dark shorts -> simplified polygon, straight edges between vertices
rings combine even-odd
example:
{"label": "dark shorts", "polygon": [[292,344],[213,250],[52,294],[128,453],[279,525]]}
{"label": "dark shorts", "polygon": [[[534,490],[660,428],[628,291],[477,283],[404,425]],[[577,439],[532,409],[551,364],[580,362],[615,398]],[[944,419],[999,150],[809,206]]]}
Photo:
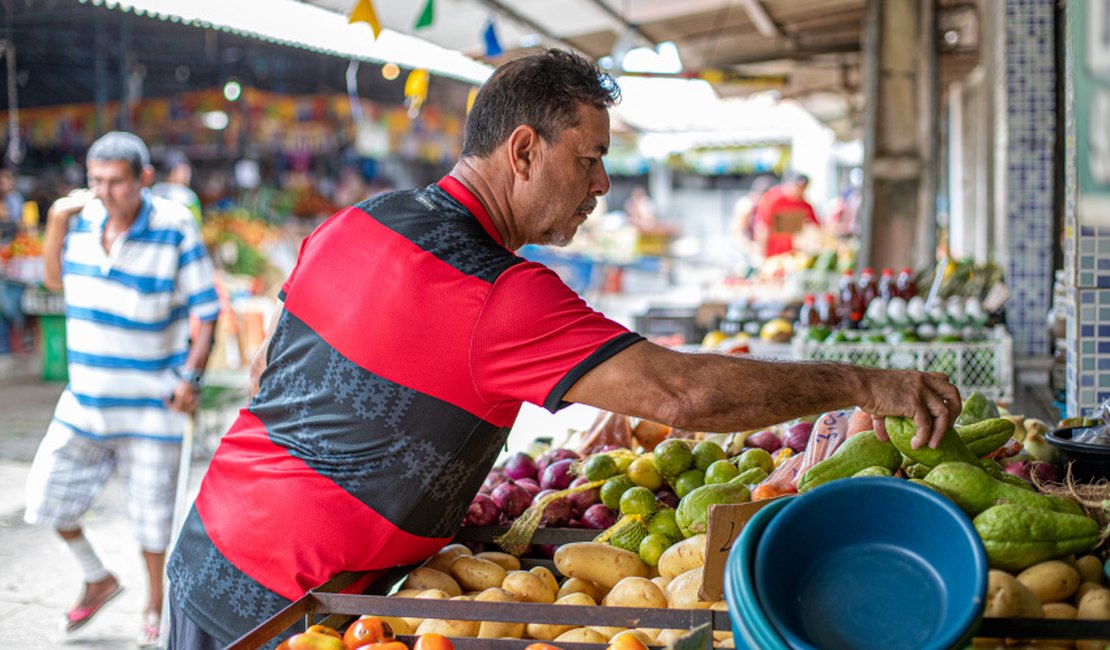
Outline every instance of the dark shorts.
{"label": "dark shorts", "polygon": [[170,605],[170,625],[167,650],[220,650],[226,646],[207,633],[181,612],[177,605],[171,592],[169,601]]}

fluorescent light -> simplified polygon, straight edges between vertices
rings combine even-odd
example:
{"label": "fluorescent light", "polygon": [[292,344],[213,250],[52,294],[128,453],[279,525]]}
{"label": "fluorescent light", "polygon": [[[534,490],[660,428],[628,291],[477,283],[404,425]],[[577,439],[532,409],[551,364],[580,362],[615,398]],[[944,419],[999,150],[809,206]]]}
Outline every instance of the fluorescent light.
{"label": "fluorescent light", "polygon": [[627,72],[663,74],[678,74],[684,69],[676,46],[671,40],[660,44],[654,49],[643,47],[630,50],[624,57],[622,63],[623,70]]}
{"label": "fluorescent light", "polygon": [[211,130],[223,130],[229,125],[229,117],[226,112],[217,110],[206,112],[201,115],[201,121],[204,126]]}

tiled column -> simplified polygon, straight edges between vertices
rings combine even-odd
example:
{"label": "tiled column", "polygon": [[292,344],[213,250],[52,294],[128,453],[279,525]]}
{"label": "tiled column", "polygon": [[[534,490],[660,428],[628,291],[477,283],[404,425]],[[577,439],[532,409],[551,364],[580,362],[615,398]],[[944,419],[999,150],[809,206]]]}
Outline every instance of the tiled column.
{"label": "tiled column", "polygon": [[1053,231],[1054,194],[1053,190],[1056,111],[1056,75],[1054,55],[1054,0],[1007,0],[1004,91],[1005,122],[1000,122],[999,144],[1005,156],[1004,185],[1005,224],[1003,234],[1007,252],[1006,278],[1011,294],[1007,307],[1007,320],[1014,339],[1014,354],[1018,356],[1044,356],[1050,354],[1046,318],[1052,300],[1053,252],[1059,241],[1058,234]]}
{"label": "tiled column", "polygon": [[[1110,20],[1105,3],[1077,0],[1067,3],[1065,94],[1066,126],[1065,139],[1065,275],[1067,287],[1067,414],[1071,417],[1085,414],[1110,397],[1110,168],[1106,167],[1106,149],[1093,146],[1106,136],[1110,115],[1099,114],[1099,106],[1104,113],[1110,105],[1110,44],[1103,30],[1087,30],[1090,25],[1104,25]],[[1100,40],[1088,41],[1091,32]]]}

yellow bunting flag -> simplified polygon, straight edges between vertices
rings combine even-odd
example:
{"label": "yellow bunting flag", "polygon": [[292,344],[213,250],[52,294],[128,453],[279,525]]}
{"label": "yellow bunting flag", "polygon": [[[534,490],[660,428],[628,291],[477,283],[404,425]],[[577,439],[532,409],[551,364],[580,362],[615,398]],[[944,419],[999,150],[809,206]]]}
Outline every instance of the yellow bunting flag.
{"label": "yellow bunting flag", "polygon": [[466,105],[466,113],[469,113],[474,103],[477,94],[479,89],[478,87],[472,87],[469,91],[467,100]]}
{"label": "yellow bunting flag", "polygon": [[375,39],[379,36],[382,28],[371,0],[357,0],[349,15],[349,24],[353,24],[357,22],[363,22],[369,24]]}

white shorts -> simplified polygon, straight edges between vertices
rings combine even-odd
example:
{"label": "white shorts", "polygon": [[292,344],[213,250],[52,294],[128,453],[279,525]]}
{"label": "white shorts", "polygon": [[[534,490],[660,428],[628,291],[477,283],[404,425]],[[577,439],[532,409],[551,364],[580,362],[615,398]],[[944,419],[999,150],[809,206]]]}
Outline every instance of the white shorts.
{"label": "white shorts", "polygon": [[180,442],[131,437],[99,439],[79,435],[54,419],[35,455],[26,487],[27,506],[24,518],[29,524],[53,527],[58,530],[72,530],[80,527],[80,520],[117,467],[123,484],[130,519],[142,551],[164,552],[169,543],[181,449]]}

